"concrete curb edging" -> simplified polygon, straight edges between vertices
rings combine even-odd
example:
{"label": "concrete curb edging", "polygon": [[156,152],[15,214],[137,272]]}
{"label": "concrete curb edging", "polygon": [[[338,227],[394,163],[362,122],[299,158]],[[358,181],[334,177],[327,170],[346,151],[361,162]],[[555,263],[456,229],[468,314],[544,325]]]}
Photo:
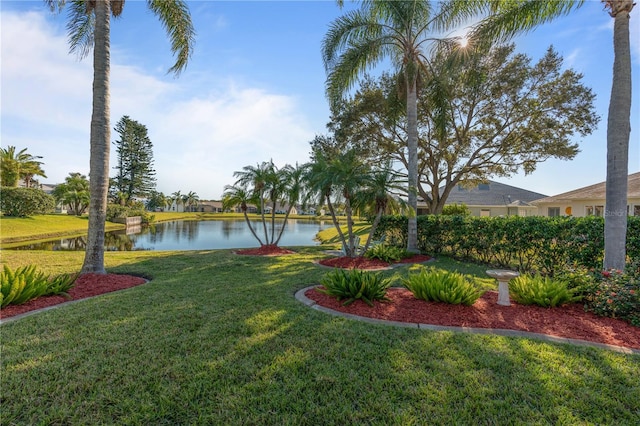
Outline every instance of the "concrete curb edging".
{"label": "concrete curb edging", "polygon": [[567,344],[605,349],[620,353],[640,355],[640,350],[619,346],[593,342],[577,339],[573,339],[560,337],[537,333],[515,330],[478,328],[468,327],[444,326],[428,324],[391,321],[364,317],[345,313],[321,306],[314,301],[305,296],[306,291],[318,286],[312,285],[297,291],[295,295],[296,300],[313,309],[333,315],[373,324],[379,324],[409,328],[415,328],[433,331],[448,331],[478,334],[497,335],[507,337],[519,337],[535,339],[556,343]]}

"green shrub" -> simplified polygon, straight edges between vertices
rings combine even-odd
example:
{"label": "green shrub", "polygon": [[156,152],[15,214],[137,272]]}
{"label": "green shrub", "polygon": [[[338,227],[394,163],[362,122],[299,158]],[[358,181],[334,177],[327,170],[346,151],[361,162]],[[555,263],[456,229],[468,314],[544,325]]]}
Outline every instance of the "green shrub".
{"label": "green shrub", "polygon": [[410,257],[410,253],[404,248],[383,244],[379,244],[368,249],[364,256],[368,259],[378,259],[388,263],[392,263],[401,260],[405,258]]}
{"label": "green shrub", "polygon": [[151,214],[139,205],[134,205],[134,207],[123,206],[118,204],[107,204],[106,219],[108,221],[114,221],[114,219],[121,219],[125,218],[130,217],[140,216],[143,224],[148,224],[154,222],[155,216]]}
{"label": "green shrub", "polygon": [[624,272],[615,270],[603,271],[596,273],[594,282],[588,291],[584,294],[585,309],[601,316],[623,319],[640,328],[640,270],[638,270],[637,263],[629,266]]}
{"label": "green shrub", "polygon": [[41,296],[59,294],[68,296],[67,292],[73,285],[78,275],[62,275],[52,278],[45,275],[41,272],[36,271],[36,267],[32,265],[19,268],[12,272],[5,264],[3,271],[0,274],[0,307],[4,307],[10,304],[18,305]]}
{"label": "green shrub", "polygon": [[5,216],[9,216],[24,217],[39,214],[44,214],[51,213],[55,207],[55,201],[52,196],[39,189],[33,188],[24,188],[2,187],[0,190],[0,209]]}
{"label": "green shrub", "polygon": [[456,272],[452,272],[430,268],[422,268],[418,273],[410,274],[403,282],[404,286],[411,291],[416,298],[428,301],[434,301],[452,304],[462,304],[466,306],[473,305],[482,294],[483,292],[477,285],[466,276]]}
{"label": "green shrub", "polygon": [[342,305],[347,305],[358,299],[362,300],[369,305],[373,307],[373,301],[389,301],[386,297],[386,293],[391,284],[391,279],[388,278],[384,279],[378,274],[354,269],[348,271],[341,269],[337,269],[325,275],[320,281],[324,289],[317,289],[322,293],[335,297],[339,300],[347,299]]}
{"label": "green shrub", "polygon": [[457,216],[470,216],[471,212],[467,205],[463,203],[459,204],[455,203],[456,204],[449,204],[444,206],[442,210],[442,215]]}
{"label": "green shrub", "polygon": [[554,307],[577,301],[581,299],[580,295],[575,295],[576,291],[567,287],[567,282],[562,280],[545,277],[538,275],[533,276],[527,275],[522,275],[511,280],[509,284],[509,288],[510,296],[517,302],[524,305],[529,305],[533,304],[545,307]]}

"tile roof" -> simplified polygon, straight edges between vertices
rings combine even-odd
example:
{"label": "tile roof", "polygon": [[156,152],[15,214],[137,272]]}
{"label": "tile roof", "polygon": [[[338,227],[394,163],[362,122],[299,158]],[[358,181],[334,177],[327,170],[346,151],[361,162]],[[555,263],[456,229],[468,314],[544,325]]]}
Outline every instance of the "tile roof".
{"label": "tile roof", "polygon": [[[568,202],[578,200],[606,200],[606,182],[601,182],[599,183],[549,197],[541,199],[535,201],[534,204],[543,203],[547,203]],[[640,172],[639,172],[628,175],[628,198],[640,198]]]}
{"label": "tile roof", "polygon": [[546,197],[546,195],[516,187],[492,181],[488,181],[488,183],[478,185],[472,188],[467,188],[460,186],[455,187],[448,196],[447,200],[447,204],[463,203],[469,206],[528,206],[530,202]]}

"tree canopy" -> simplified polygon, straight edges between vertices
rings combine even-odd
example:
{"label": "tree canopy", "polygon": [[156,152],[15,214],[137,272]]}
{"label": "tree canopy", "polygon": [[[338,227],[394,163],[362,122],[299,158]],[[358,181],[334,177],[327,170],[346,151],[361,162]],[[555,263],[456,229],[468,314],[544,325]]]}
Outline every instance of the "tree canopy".
{"label": "tree canopy", "polygon": [[[582,76],[571,69],[562,70],[562,59],[551,47],[535,65],[527,55],[514,53],[513,45],[495,46],[488,51],[468,51],[464,58],[455,58],[442,51],[434,56],[429,64],[429,78],[418,98],[419,162],[418,192],[432,213],[440,213],[451,190],[459,184],[474,184],[496,176],[509,176],[521,171],[531,173],[539,163],[551,158],[571,159],[579,152],[578,144],[573,141],[575,135],[585,136],[594,131],[599,120],[594,107],[595,94],[581,83]],[[312,146],[327,148],[332,145],[353,146],[378,161],[390,158],[407,171],[408,161],[406,152],[407,122],[393,75],[385,74],[377,79],[367,78],[356,93],[336,109],[329,126],[336,138],[317,137]]]}
{"label": "tree canopy", "polygon": [[111,181],[112,198],[126,205],[136,198],[145,198],[150,195],[155,188],[155,171],[153,167],[153,144],[149,138],[146,126],[125,115],[119,120],[114,129],[119,135],[119,139],[114,142],[116,147],[117,163],[115,167],[117,174]]}

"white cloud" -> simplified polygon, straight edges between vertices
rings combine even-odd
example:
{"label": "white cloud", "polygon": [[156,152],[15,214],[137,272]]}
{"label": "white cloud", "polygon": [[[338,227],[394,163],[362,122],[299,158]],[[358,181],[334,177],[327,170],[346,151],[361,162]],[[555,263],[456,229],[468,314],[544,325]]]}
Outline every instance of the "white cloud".
{"label": "white cloud", "polygon": [[[163,80],[144,70],[118,62],[126,56],[126,46],[112,46],[111,85],[111,122],[112,128],[122,115],[127,115],[147,126],[153,144],[158,190],[166,193],[196,191],[201,199],[220,198],[224,185],[233,183],[233,172],[247,165],[271,159],[279,166],[307,161],[310,141],[313,135],[306,120],[298,114],[295,99],[233,82],[216,80],[214,76],[200,76],[196,87],[185,72],[180,78]],[[74,55],[69,55],[66,37],[46,20],[43,13],[24,13],[2,12],[2,144],[25,148],[32,154],[42,156],[48,184],[60,182],[71,172],[77,171],[88,174],[92,68],[90,57],[79,63]],[[110,163],[115,165],[115,150]],[[112,131],[112,141],[118,137]]]}

